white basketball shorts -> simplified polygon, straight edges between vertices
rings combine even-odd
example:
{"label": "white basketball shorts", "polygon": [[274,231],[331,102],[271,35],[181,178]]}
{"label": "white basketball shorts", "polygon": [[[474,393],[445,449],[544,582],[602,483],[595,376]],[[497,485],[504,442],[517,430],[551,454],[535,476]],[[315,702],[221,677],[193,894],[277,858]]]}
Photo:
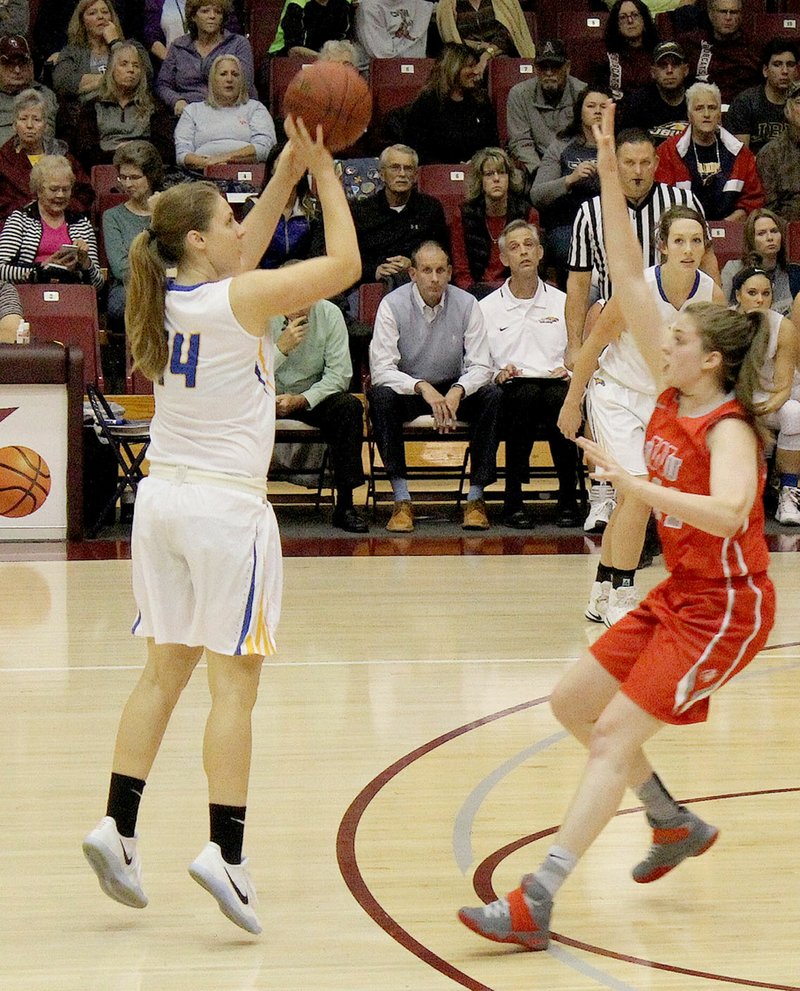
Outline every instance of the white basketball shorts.
{"label": "white basketball shorts", "polygon": [[275,635],[281,607],[282,563],[279,533],[273,509],[265,499],[247,491],[147,477],[138,487],[132,536],[133,591],[139,613],[132,629],[137,636],[151,637],[157,642],[201,646],[225,655],[268,655],[275,652]]}
{"label": "white basketball shorts", "polygon": [[625,469],[635,475],[648,475],[644,457],[645,430],[655,407],[656,397],[632,390],[597,372],[592,376],[587,389],[587,412],[593,438]]}

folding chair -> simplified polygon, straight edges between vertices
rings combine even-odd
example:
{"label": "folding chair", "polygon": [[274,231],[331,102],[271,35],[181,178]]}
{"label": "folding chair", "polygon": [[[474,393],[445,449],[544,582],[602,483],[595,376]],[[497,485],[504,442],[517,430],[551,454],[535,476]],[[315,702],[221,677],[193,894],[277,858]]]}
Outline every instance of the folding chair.
{"label": "folding chair", "polygon": [[84,354],[84,382],[96,385],[102,390],[104,386],[100,349],[98,309],[96,291],[93,286],[64,284],[17,284],[26,320],[30,321],[32,338],[41,341],[53,341],[80,347]]}
{"label": "folding chair", "polygon": [[135,500],[138,485],[144,476],[142,466],[150,440],[150,421],[119,420],[101,391],[89,383],[87,387],[87,395],[92,408],[95,424],[101,439],[108,443],[116,458],[120,470],[115,491],[102,510],[98,519],[89,531],[89,536],[95,536],[103,526],[110,512],[113,516],[114,508],[126,491],[131,491]]}
{"label": "folding chair", "polygon": [[[315,478],[316,488],[314,501],[315,509],[319,512],[323,497],[323,492],[326,487],[330,489],[330,503],[334,502],[332,477],[329,471],[329,452],[320,429],[302,421],[288,418],[276,420],[275,447],[289,445],[288,456],[276,461],[275,455],[283,453],[275,450],[268,474],[269,480],[283,480],[304,486],[303,478]],[[318,465],[303,463],[291,464],[295,452],[291,449],[295,446],[323,445],[322,459]],[[291,497],[275,500],[271,494],[271,501],[299,501]]]}

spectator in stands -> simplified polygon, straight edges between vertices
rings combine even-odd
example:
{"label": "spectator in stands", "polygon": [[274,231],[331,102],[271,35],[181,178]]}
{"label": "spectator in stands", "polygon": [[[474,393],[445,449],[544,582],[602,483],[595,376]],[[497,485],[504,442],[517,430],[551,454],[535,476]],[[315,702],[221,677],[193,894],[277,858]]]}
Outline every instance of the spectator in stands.
{"label": "spectator in stands", "polygon": [[794,83],[789,89],[784,110],[787,126],[783,134],[767,143],[757,155],[757,166],[764,186],[766,205],[788,223],[800,219],[800,83]]}
{"label": "spectator in stands", "polygon": [[123,145],[115,152],[113,163],[118,171],[118,182],[126,196],[125,202],[104,211],[102,215],[103,239],[110,275],[108,299],[108,316],[114,329],[123,329],[127,279],[129,271],[128,254],[133,239],[142,231],[148,228],[152,214],[150,200],[154,193],[160,191],[164,175],[163,162],[156,148],[148,141],[136,140]]}
{"label": "spectator in stands", "polygon": [[451,223],[451,235],[453,266],[453,282],[460,288],[470,290],[479,297],[488,291],[499,286],[508,274],[507,266],[500,256],[499,239],[504,229],[511,221],[520,219],[533,222],[536,213],[524,195],[522,176],[507,153],[500,148],[490,147],[481,150],[474,155],[470,163],[466,199]]}
{"label": "spectator in stands", "polygon": [[30,13],[28,0],[1,0],[0,5],[0,35],[11,34],[24,36],[28,35],[30,24]]}
{"label": "spectator in stands", "polygon": [[651,14],[643,0],[616,0],[610,12],[605,31],[606,56],[591,74],[590,84],[610,93],[617,102],[632,90],[650,83],[654,49],[658,42],[658,33]]}
{"label": "spectator in stands", "polygon": [[352,375],[348,331],[340,309],[327,299],[297,312],[272,318],[270,327],[275,369],[276,417],[300,420],[321,430],[331,455],[336,493],[336,502],[332,520],[333,525],[351,533],[367,533],[368,525],[353,505],[353,491],[365,482],[362,459],[364,408],[360,399],[348,391]]}
{"label": "spectator in stands", "polygon": [[325,42],[334,39],[341,40],[347,38],[350,31],[352,15],[351,0],[286,0],[280,18],[275,38],[269,49],[269,56],[299,56],[316,58]]}
{"label": "spectator in stands", "polygon": [[653,63],[650,70],[652,79],[646,86],[628,92],[618,107],[616,121],[620,129],[636,127],[648,131],[658,144],[670,137],[683,133],[688,123],[688,108],[686,102],[686,81],[689,67],[684,49],[677,42],[667,41],[657,45],[653,52]]}
{"label": "spectator in stands", "polygon": [[67,118],[76,122],[71,127],[62,123],[61,130],[86,168],[99,164],[111,164],[115,151],[125,142],[133,140],[150,140],[153,130],[153,118],[156,111],[148,74],[149,60],[141,46],[127,41],[114,46],[105,72],[96,95],[82,103],[77,113],[62,113],[60,120]]}
{"label": "spectator in stands", "polygon": [[775,310],[772,304],[772,285],[769,276],[758,268],[748,267],[739,272],[734,279],[734,291],[738,309],[744,312],[763,311],[769,330],[769,340],[760,370],[760,387],[753,397],[761,403],[761,421],[774,438],[775,456],[775,469],[779,479],[780,490],[775,518],[782,525],[800,526],[800,375],[797,370],[798,358],[798,332],[794,324]]}
{"label": "spectator in stands", "polygon": [[508,148],[510,152],[524,167],[530,180],[535,175],[546,149],[555,138],[574,118],[574,109],[580,94],[586,87],[585,83],[570,75],[570,63],[563,40],[558,39],[546,39],[538,46],[535,62],[537,76],[514,85],[509,93],[507,103]]}
{"label": "spectator in stands", "polygon": [[694,83],[687,92],[690,127],[682,135],[671,138],[660,146],[656,180],[691,189],[695,197],[702,205],[708,220],[743,220],[754,209],[764,205],[764,193],[753,153],[726,129],[721,127],[721,100],[718,86],[707,83]]}
{"label": "spectator in stands", "polygon": [[[435,197],[419,192],[416,187],[419,159],[415,150],[407,145],[397,144],[384,149],[379,158],[379,170],[385,186],[372,194],[351,204],[362,261],[362,282],[387,280],[393,287],[407,282],[412,254],[424,240],[434,240],[449,249],[449,236],[443,207]],[[311,254],[321,253],[316,247]]]}
{"label": "spectator in stands", "polygon": [[156,94],[178,117],[189,103],[203,102],[207,97],[209,72],[215,59],[222,54],[235,54],[240,61],[243,76],[247,83],[249,95],[254,99],[258,96],[254,86],[253,54],[249,41],[243,36],[227,31],[224,24],[232,9],[232,0],[186,0],[186,18],[188,32],[175,40],[168,50],[157,77]]}
{"label": "spectator in stands", "polygon": [[14,135],[0,147],[0,220],[5,220],[12,211],[20,209],[31,201],[30,177],[33,164],[44,155],[64,154],[72,167],[75,177],[69,209],[76,213],[86,213],[91,209],[95,195],[89,179],[78,162],[67,150],[64,142],[48,136],[47,129],[48,103],[37,89],[29,89],[21,92],[15,99]]}
{"label": "spectator in stands", "polygon": [[495,113],[482,86],[483,65],[475,51],[464,45],[447,44],[443,48],[423,89],[408,110],[404,128],[405,142],[415,148],[421,164],[467,162],[480,148],[499,145]]}
{"label": "spectator in stands", "polygon": [[462,526],[468,530],[487,530],[489,526],[483,495],[485,487],[496,479],[497,426],[501,395],[500,387],[492,382],[491,359],[485,325],[478,302],[473,296],[450,284],[451,270],[448,256],[441,246],[428,240],[414,250],[409,283],[386,295],[379,305],[369,352],[372,383],[370,407],[375,439],[393,491],[394,505],[387,529],[393,532],[408,532],[414,530],[414,518],[408,483],[402,424],[423,414],[433,415],[435,428],[441,433],[450,433],[459,419],[470,424],[471,466],[470,486]]}
{"label": "spectator in stands", "polygon": [[[146,47],[157,60],[163,61],[171,44],[187,32],[187,24],[185,12],[185,0],[144,0],[144,14],[143,39]],[[243,34],[242,27],[234,9],[228,14],[225,24],[227,30],[235,34]]]}
{"label": "spectator in stands", "polygon": [[[120,21],[110,0],[79,0],[71,17],[68,28],[68,44],[60,53],[53,69],[53,86],[60,99],[85,100],[97,94],[106,71],[113,48],[122,43],[124,36]],[[150,72],[150,64],[143,49],[143,63]]]}
{"label": "spectator in stands", "polygon": [[179,118],[175,131],[175,148],[177,164],[195,169],[203,169],[210,165],[226,163],[264,161],[276,141],[275,125],[266,107],[258,101],[249,98],[247,84],[237,57],[226,53],[216,58],[210,71],[208,96],[205,101],[189,104]]}
{"label": "spectator in stands", "polygon": [[719,87],[723,104],[727,107],[735,95],[752,86],[758,85],[761,78],[758,46],[753,39],[746,37],[742,29],[742,12],[743,0],[707,0],[707,20],[694,31],[680,35],[676,38],[687,53],[691,75],[699,82],[713,82]]}
{"label": "spectator in stands", "polygon": [[402,57],[406,58],[425,57],[427,49],[427,36],[434,6],[429,0],[362,0],[356,7],[354,20],[355,36],[367,59]]}
{"label": "spectator in stands", "polygon": [[348,40],[332,39],[325,42],[319,51],[318,60],[338,62],[348,65],[358,69],[359,65],[359,55],[356,46]]}
{"label": "spectator in stands", "polygon": [[589,87],[580,94],[576,104],[574,119],[562,135],[553,142],[546,151],[530,191],[531,202],[538,211],[545,231],[545,252],[548,265],[555,267],[560,282],[566,284],[566,273],[573,223],[581,204],[599,194],[599,180],[597,176],[596,159],[597,150],[593,132],[594,125],[601,123],[603,111],[609,101],[608,94]]}
{"label": "spectator in stands", "polygon": [[800,51],[795,43],[784,38],[775,38],[766,43],[762,52],[761,69],[764,80],[763,84],[752,87],[736,95],[732,101],[726,116],[726,128],[748,147],[755,154],[769,141],[783,133],[786,127],[785,107],[788,90],[797,80],[797,68]]}
{"label": "spectator in stands", "polygon": [[435,11],[440,38],[444,43],[464,44],[476,51],[483,61],[502,55],[516,57],[531,58],[535,57],[535,46],[518,0],[439,0]]}
{"label": "spectator in stands", "polygon": [[[47,3],[39,0],[39,11],[42,16],[37,16],[34,27],[32,45],[37,66],[44,63],[45,71],[50,71],[57,61],[62,50],[68,43],[69,24],[74,11],[74,1],[70,0],[62,3]],[[115,0],[114,7],[122,28],[120,37],[140,39],[143,37],[143,13],[142,0]]]}
{"label": "spectator in stands", "polygon": [[39,92],[45,102],[46,133],[51,138],[55,133],[57,102],[55,94],[47,87],[33,80],[33,63],[28,42],[24,37],[17,35],[5,35],[0,38],[0,143],[8,140],[14,135],[15,97],[24,90],[33,89]]}
{"label": "spectator in stands", "polygon": [[21,301],[14,285],[8,282],[0,282],[0,343],[12,344],[16,343],[16,335],[19,324],[23,318]]}
{"label": "spectator in stands", "polygon": [[[646,268],[660,261],[656,229],[662,214],[671,206],[681,204],[694,208],[702,215],[702,208],[689,189],[654,182],[658,159],[653,138],[645,131],[632,129],[620,132],[617,138],[617,153],[618,167],[631,221],[643,248],[643,258]],[[581,205],[575,220],[570,248],[566,311],[568,335],[567,367],[571,368],[574,356],[580,347],[590,300],[595,291],[601,299],[609,299],[611,292],[599,196]],[[699,267],[718,282],[719,269],[710,243]]]}
{"label": "spectator in stands", "polygon": [[518,529],[533,529],[534,519],[523,503],[522,487],[530,477],[530,457],[534,441],[543,433],[547,438],[559,482],[557,526],[575,527],[580,523],[576,495],[577,469],[577,447],[560,433],[557,421],[569,383],[569,374],[564,365],[567,342],[565,315],[565,294],[539,278],[538,270],[543,254],[536,227],[523,220],[514,220],[500,235],[501,258],[511,273],[505,284],[480,302],[486,326],[496,383],[503,386],[500,435],[505,440],[506,474],[503,516],[505,525]]}
{"label": "spectator in stands", "polygon": [[789,316],[794,297],[791,286],[786,254],[786,223],[768,208],[757,208],[749,214],[744,225],[742,259],[727,262],[721,272],[721,285],[726,298],[731,303],[735,302],[733,283],[738,273],[746,268],[754,266],[768,275],[772,284],[772,295],[771,308],[785,316]]}
{"label": "spectator in stands", "polygon": [[[309,187],[308,176],[304,176],[291,192],[280,216],[270,244],[260,262],[260,267],[268,269],[278,268],[289,260],[307,258],[311,253],[313,225],[318,213],[318,204]],[[266,162],[266,175],[271,176],[274,172],[282,146],[276,145],[269,152]]]}
{"label": "spectator in stands", "polygon": [[20,210],[13,211],[0,231],[0,279],[17,283],[62,281],[88,283],[98,288],[103,284],[103,275],[99,267],[95,232],[86,216],[68,213],[75,177],[68,158],[48,155],[39,159],[31,171],[31,190],[35,197],[34,201]]}

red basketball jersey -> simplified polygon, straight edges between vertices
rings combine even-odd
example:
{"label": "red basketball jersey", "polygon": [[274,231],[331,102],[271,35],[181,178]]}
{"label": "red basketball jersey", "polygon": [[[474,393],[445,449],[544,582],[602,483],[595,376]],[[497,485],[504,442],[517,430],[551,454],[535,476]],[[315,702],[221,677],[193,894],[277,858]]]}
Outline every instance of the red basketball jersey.
{"label": "red basketball jersey", "polygon": [[[737,399],[728,400],[709,413],[696,417],[680,416],[678,412],[678,390],[668,389],[660,395],[646,432],[645,456],[651,480],[668,487],[691,493],[709,495],[711,457],[706,442],[707,432],[723,419],[731,417],[748,420],[748,415]],[[763,492],[766,479],[766,466],[762,463],[759,473],[758,490],[747,523],[735,536],[728,538],[717,537],[692,527],[676,517],[661,513],[656,513],[666,566],[676,576],[726,579],[765,572],[770,560],[764,536]]]}

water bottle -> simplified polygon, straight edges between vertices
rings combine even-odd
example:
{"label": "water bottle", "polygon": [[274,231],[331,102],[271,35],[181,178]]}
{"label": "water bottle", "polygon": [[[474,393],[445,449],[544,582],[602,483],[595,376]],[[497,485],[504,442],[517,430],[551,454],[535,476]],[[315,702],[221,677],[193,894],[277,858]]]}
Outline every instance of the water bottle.
{"label": "water bottle", "polygon": [[23,319],[21,319],[16,332],[16,344],[30,344],[30,324]]}

